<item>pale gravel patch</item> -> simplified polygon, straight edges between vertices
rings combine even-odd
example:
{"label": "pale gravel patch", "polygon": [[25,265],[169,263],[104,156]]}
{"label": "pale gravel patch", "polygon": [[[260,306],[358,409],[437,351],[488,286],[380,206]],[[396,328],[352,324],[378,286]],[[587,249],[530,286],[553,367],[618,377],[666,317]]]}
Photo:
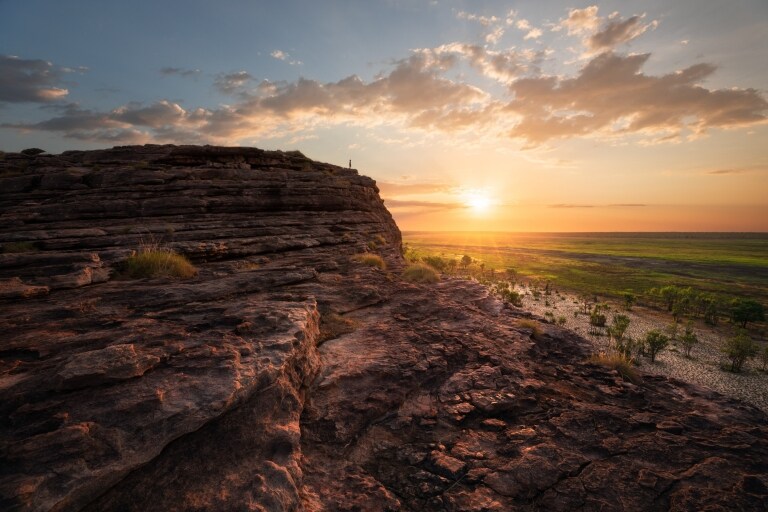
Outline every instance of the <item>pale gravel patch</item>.
{"label": "pale gravel patch", "polygon": [[[668,348],[657,355],[655,364],[646,358],[641,358],[639,369],[646,373],[663,375],[712,389],[724,395],[742,400],[768,413],[768,373],[761,371],[759,357],[749,360],[741,373],[737,374],[720,369],[729,362],[720,350],[727,337],[734,335],[728,326],[719,326],[715,328],[697,320],[693,328],[700,342],[692,348],[690,359],[685,357],[680,346],[672,342]],[[523,309],[543,318],[546,311],[551,311],[555,317],[566,316],[567,322],[564,327],[580,335],[593,345],[595,352],[603,351],[609,348],[608,336],[594,336],[589,334],[589,316],[582,313],[575,318],[573,312],[582,310],[574,302],[577,296],[560,292],[561,299],[555,294],[548,296],[542,294],[538,302],[526,289],[516,288],[523,294]],[[632,320],[626,333],[634,339],[642,339],[649,330],[656,329],[662,330],[673,321],[671,316],[649,309],[636,306],[627,312],[611,302],[611,311],[606,313],[609,325],[613,314],[625,314]],[[680,324],[678,333],[684,332],[684,324]],[[551,303],[546,307],[545,300]]]}

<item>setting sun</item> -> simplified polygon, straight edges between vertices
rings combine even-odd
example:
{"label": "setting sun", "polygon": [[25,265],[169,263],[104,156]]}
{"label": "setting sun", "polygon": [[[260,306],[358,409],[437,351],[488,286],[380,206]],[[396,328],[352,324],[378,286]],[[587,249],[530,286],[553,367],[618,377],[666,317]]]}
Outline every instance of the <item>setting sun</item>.
{"label": "setting sun", "polygon": [[474,212],[479,213],[487,213],[494,203],[494,202],[487,192],[483,191],[470,191],[466,193],[465,192],[463,200],[465,205]]}

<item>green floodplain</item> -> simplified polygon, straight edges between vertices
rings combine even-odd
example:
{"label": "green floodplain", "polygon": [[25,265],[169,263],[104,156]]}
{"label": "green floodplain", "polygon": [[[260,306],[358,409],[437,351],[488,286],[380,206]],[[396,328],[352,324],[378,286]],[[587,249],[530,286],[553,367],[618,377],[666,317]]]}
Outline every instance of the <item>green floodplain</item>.
{"label": "green floodplain", "polygon": [[491,232],[403,232],[403,241],[408,251],[415,256],[439,256],[450,259],[460,259],[467,254],[486,270],[506,271],[511,268],[519,277],[546,282],[557,288],[574,292],[617,298],[627,291],[641,296],[653,288],[674,285],[725,296],[750,298],[768,304],[768,233],[513,233]]}

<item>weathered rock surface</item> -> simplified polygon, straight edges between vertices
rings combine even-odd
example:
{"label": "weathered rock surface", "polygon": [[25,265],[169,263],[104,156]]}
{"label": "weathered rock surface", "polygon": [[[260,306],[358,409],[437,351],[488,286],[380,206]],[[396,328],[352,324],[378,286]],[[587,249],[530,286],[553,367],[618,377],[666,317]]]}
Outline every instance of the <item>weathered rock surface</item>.
{"label": "weathered rock surface", "polygon": [[[400,234],[378,196],[374,182],[350,170],[310,161],[298,153],[268,152],[250,148],[143,146],[47,155],[4,154],[0,160],[0,396],[0,509],[17,511],[358,510],[765,510],[768,505],[768,418],[757,409],[694,386],[646,375],[639,384],[624,382],[615,372],[587,363],[584,340],[545,324],[537,336],[518,324],[524,313],[504,306],[474,282],[448,280],[426,287],[401,282]],[[201,271],[192,280],[122,279],[114,273],[119,262],[143,244],[159,244],[189,256]],[[390,266],[386,272],[350,261],[350,255],[368,250],[382,254]],[[339,317],[349,322],[334,330]]]}

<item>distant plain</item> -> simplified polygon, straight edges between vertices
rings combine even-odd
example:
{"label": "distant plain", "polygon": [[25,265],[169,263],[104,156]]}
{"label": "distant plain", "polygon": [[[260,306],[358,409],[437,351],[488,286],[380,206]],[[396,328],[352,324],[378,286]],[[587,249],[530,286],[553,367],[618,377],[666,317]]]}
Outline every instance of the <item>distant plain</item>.
{"label": "distant plain", "polygon": [[768,303],[768,233],[514,233],[492,232],[403,232],[403,241],[414,254],[435,255],[458,260],[467,254],[490,270],[503,271],[513,269],[516,275],[531,280],[535,279],[572,292],[593,294],[616,298],[626,291],[641,295],[652,288],[673,284],[730,297],[747,297]]}

